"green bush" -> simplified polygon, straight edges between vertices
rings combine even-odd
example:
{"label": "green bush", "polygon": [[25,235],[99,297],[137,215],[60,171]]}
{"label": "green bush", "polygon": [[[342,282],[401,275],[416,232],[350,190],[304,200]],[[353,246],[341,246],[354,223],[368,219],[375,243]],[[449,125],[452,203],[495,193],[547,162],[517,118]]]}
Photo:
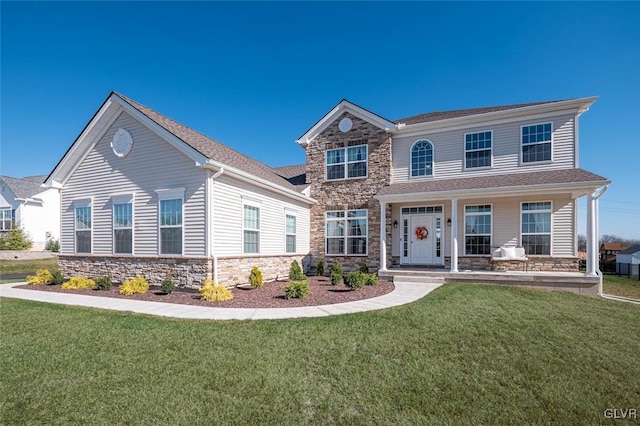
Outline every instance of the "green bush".
{"label": "green bush", "polygon": [[260,270],[257,266],[254,266],[251,270],[249,278],[249,282],[250,282],[252,288],[261,288],[263,285],[263,279],[262,274]]}
{"label": "green bush", "polygon": [[342,268],[339,262],[334,262],[331,267],[330,270],[331,285],[337,285],[341,283],[343,279],[343,273]]}
{"label": "green bush", "polygon": [[4,235],[0,236],[0,250],[29,250],[32,246],[32,241],[30,237],[27,232],[23,230],[20,226],[13,224],[12,228],[9,232]]}
{"label": "green bush", "polygon": [[95,287],[95,281],[86,277],[82,276],[73,276],[67,281],[62,285],[62,289],[91,289]]}
{"label": "green bush", "polygon": [[56,268],[50,271],[52,275],[52,277],[51,284],[58,285],[63,284],[64,280],[63,276],[60,270]]}
{"label": "green bush", "polygon": [[216,284],[213,280],[209,279],[205,279],[203,286],[199,290],[201,294],[201,300],[214,301],[225,301],[233,299],[233,294],[225,286]]}
{"label": "green bush", "polygon": [[365,286],[366,282],[367,282],[368,274],[360,272],[348,272],[344,277],[344,282],[346,286],[353,290],[360,288]]}
{"label": "green bush", "polygon": [[161,289],[163,293],[167,294],[171,294],[175,289],[175,285],[171,278],[167,276],[163,281],[161,285]]}
{"label": "green bush", "polygon": [[305,279],[300,281],[293,281],[285,287],[285,298],[287,299],[296,298],[303,299],[307,297],[310,291],[308,282]]}
{"label": "green bush", "polygon": [[123,295],[143,294],[147,292],[149,288],[149,285],[145,278],[141,276],[137,276],[137,277],[133,279],[127,280],[120,286],[119,293]]}
{"label": "green bush", "polygon": [[379,279],[377,275],[372,273],[373,274],[367,274],[366,281],[366,285],[371,285],[373,286],[378,285],[379,281]]}
{"label": "green bush", "polygon": [[294,260],[291,264],[289,272],[289,279],[293,281],[299,281],[304,279],[305,278],[302,270],[297,260]]}
{"label": "green bush", "polygon": [[59,240],[51,238],[48,238],[46,242],[45,249],[46,250],[48,250],[52,252],[59,252],[60,246]]}
{"label": "green bush", "polygon": [[95,280],[96,282],[96,286],[98,290],[106,291],[111,289],[112,285],[111,278],[108,276],[104,276]]}
{"label": "green bush", "polygon": [[50,271],[45,269],[38,269],[35,276],[26,276],[27,284],[32,285],[40,285],[52,283],[53,277]]}
{"label": "green bush", "polygon": [[318,276],[323,276],[324,274],[324,264],[323,260],[319,260],[316,265],[316,271]]}
{"label": "green bush", "polygon": [[363,263],[360,265],[359,272],[364,273],[369,273],[369,269],[367,264],[365,263]]}

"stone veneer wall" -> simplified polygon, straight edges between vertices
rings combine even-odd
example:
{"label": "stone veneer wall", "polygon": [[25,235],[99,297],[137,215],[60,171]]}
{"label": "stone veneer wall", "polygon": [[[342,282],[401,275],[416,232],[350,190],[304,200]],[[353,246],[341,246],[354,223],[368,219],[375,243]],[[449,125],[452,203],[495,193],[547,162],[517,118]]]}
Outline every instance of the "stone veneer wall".
{"label": "stone veneer wall", "polygon": [[271,281],[277,279],[288,279],[289,271],[292,262],[296,259],[306,274],[310,268],[310,261],[308,256],[298,255],[272,255],[274,256],[236,257],[220,257],[217,259],[218,263],[218,282],[227,286],[245,284],[249,282],[249,277],[252,267],[256,266],[261,270],[264,281]]}
{"label": "stone veneer wall", "polygon": [[476,257],[459,257],[459,270],[513,271],[534,271],[575,272],[579,271],[579,259],[576,257],[544,257],[528,256],[528,261],[507,260],[491,261],[491,257],[485,257],[480,256]]}
{"label": "stone veneer wall", "polygon": [[211,276],[212,262],[211,258],[156,257],[112,256],[59,255],[59,267],[65,279],[77,275],[86,276],[93,279],[104,276],[110,276],[113,283],[121,283],[138,275],[142,276],[152,285],[160,286],[164,278],[169,275],[178,287],[187,288],[199,288],[204,280]]}
{"label": "stone veneer wall", "polygon": [[[362,263],[366,263],[371,271],[378,271],[380,264],[380,203],[372,197],[383,187],[391,182],[391,135],[377,127],[348,113],[344,113],[330,125],[306,147],[306,168],[307,182],[310,186],[310,196],[319,202],[311,208],[311,239],[310,244],[313,266],[319,260],[324,260],[326,273],[334,262],[338,261],[346,271],[357,270]],[[368,247],[367,256],[341,256],[325,255],[325,211],[351,209],[368,209]],[[325,150],[330,149],[359,145],[368,144],[368,174],[366,178],[325,181]],[[340,120],[346,117],[350,118],[353,123],[352,129],[344,134],[338,127]],[[388,207],[386,217],[387,235],[390,235],[391,209]],[[387,244],[387,263],[391,266],[391,248],[389,238]]]}

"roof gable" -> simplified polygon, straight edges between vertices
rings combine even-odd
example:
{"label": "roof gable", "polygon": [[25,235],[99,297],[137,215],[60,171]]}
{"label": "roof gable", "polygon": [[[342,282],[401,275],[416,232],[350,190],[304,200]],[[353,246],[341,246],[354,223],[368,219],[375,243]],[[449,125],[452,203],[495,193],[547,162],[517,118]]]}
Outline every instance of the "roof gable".
{"label": "roof gable", "polygon": [[47,189],[42,187],[42,181],[35,180],[33,179],[28,179],[33,177],[22,178],[22,179],[5,176],[0,176],[0,178],[13,193],[17,199],[26,199],[45,191]]}

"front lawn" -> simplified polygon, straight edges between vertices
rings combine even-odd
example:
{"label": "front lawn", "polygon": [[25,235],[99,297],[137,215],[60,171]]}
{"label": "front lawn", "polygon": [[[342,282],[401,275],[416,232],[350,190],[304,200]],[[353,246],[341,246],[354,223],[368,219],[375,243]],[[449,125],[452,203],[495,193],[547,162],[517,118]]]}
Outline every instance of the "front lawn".
{"label": "front lawn", "polygon": [[640,299],[640,282],[637,278],[619,277],[615,275],[603,275],[603,292],[607,294]]}
{"label": "front lawn", "polygon": [[591,424],[606,423],[605,409],[640,408],[640,362],[640,307],[565,293],[493,286],[447,284],[416,303],[387,310],[313,319],[229,322],[176,320],[8,299],[0,304],[2,319],[0,342],[0,424],[351,424]]}
{"label": "front lawn", "polygon": [[58,258],[56,255],[55,257],[43,259],[21,260],[0,260],[0,276],[11,274],[33,274],[39,269],[56,269],[58,266]]}

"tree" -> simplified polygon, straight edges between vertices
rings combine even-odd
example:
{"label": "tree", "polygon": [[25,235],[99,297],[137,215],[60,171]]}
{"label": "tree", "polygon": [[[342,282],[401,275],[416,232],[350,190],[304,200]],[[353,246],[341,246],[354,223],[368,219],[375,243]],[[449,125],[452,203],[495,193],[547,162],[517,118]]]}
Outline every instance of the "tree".
{"label": "tree", "polygon": [[587,241],[586,236],[582,235],[578,235],[578,251],[581,252],[586,252],[587,248]]}

